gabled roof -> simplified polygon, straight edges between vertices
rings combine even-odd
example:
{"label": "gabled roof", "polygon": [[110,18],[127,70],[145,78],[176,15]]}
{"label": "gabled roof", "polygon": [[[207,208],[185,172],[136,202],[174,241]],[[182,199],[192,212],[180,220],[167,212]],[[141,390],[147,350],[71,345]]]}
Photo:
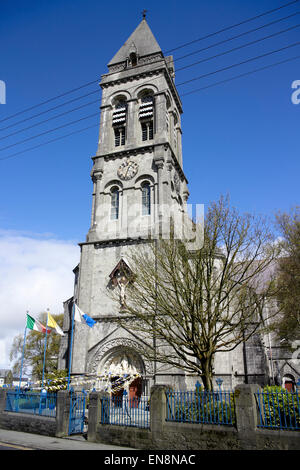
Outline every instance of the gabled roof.
{"label": "gabled roof", "polygon": [[145,19],[143,19],[138,26],[127,40],[111,60],[108,65],[109,66],[125,61],[129,56],[131,52],[135,52],[139,57],[150,55],[156,53],[162,53],[161,49],[156,40]]}
{"label": "gabled roof", "polygon": [[110,279],[113,279],[117,271],[122,271],[130,273],[132,273],[132,271],[127,260],[123,257],[122,256],[120,260],[117,264],[113,270],[109,275]]}

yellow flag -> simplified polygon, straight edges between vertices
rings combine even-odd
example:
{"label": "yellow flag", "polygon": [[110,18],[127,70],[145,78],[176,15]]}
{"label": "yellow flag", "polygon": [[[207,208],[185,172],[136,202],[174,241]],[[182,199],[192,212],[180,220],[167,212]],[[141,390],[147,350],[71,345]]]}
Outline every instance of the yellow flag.
{"label": "yellow flag", "polygon": [[54,328],[59,335],[64,336],[64,334],[62,330],[52,316],[48,312],[48,320],[47,324],[49,327]]}

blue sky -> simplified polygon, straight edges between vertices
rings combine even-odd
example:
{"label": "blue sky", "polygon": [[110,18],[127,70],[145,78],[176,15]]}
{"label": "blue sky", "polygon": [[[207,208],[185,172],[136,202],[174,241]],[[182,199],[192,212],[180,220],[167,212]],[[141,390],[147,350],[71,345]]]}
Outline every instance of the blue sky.
{"label": "blue sky", "polygon": [[[66,259],[62,279],[70,266],[70,277],[65,298],[58,299],[60,303],[71,295],[72,269],[79,260],[78,242],[84,241],[90,225],[92,185],[90,177],[93,156],[97,148],[99,115],[16,146],[17,142],[99,111],[101,91],[44,115],[24,121],[34,114],[98,89],[97,83],[11,119],[6,119],[11,115],[94,80],[108,71],[106,65],[140,22],[142,8],[148,9],[147,20],[163,52],[287,3],[279,0],[188,0],[184,2],[167,0],[102,2],[98,0],[36,0],[16,1],[2,0],[1,5],[1,50],[0,79],[6,83],[6,104],[0,104],[0,159],[88,126],[93,128],[9,159],[0,160],[0,235],[16,249],[25,241],[26,253],[34,253],[41,261],[40,252],[27,244],[30,239],[43,243],[54,239],[53,247],[76,247]],[[222,194],[229,194],[233,205],[242,211],[260,213],[272,217],[277,210],[286,211],[299,202],[299,176],[300,172],[299,145],[300,105],[291,103],[292,82],[300,79],[300,58],[193,94],[188,92],[243,73],[300,55],[300,45],[177,87],[182,99],[184,113],[182,117],[184,170],[189,182],[190,202],[207,205]],[[300,11],[300,1],[273,13],[173,52],[176,69],[268,35],[300,24],[300,14],[245,36],[182,59],[181,56]],[[287,46],[299,41],[300,27],[176,73],[176,84]],[[59,113],[98,99],[97,102],[59,118],[4,139],[9,134]],[[9,254],[3,248],[1,262],[12,269],[19,266],[8,258]],[[10,335],[24,327],[20,324],[11,326]],[[28,273],[37,262],[34,257],[27,264]],[[23,272],[18,282],[22,282],[27,272]],[[13,296],[14,287],[11,283],[9,291]],[[49,245],[43,244],[44,249],[49,251]],[[35,304],[36,311],[43,307]]]}
{"label": "blue sky", "polygon": [[[0,119],[88,82],[95,80],[107,71],[106,65],[141,20],[141,8],[148,9],[147,20],[163,52],[289,2],[260,0],[256,1],[221,0],[203,1],[159,1],[102,2],[91,0],[18,1],[1,3],[1,58],[0,79],[5,81],[7,89],[6,105],[0,105]],[[189,181],[190,201],[207,204],[223,193],[229,193],[233,204],[243,211],[254,211],[272,215],[277,210],[287,210],[299,201],[299,141],[300,107],[291,103],[291,83],[300,77],[300,59],[196,93],[182,97],[184,113],[182,117],[184,170]],[[62,239],[84,240],[90,221],[92,184],[89,176],[92,164],[90,157],[96,153],[98,133],[98,116],[0,152],[0,156],[4,157],[67,133],[95,124],[95,128],[0,162],[1,187],[0,228],[37,233],[51,233]],[[176,84],[298,41],[300,28],[176,73]],[[259,60],[177,87],[181,95],[198,88],[300,54],[300,45]],[[300,11],[300,2],[239,27],[173,52],[175,59],[205,46]],[[183,66],[300,23],[299,15],[175,63],[176,69]],[[98,111],[99,105],[95,103],[63,117],[0,141],[1,148]],[[4,127],[72,98],[97,89],[99,85],[95,84],[37,109],[1,123]],[[0,132],[0,137],[58,113],[95,100],[101,96],[100,92],[53,112]]]}

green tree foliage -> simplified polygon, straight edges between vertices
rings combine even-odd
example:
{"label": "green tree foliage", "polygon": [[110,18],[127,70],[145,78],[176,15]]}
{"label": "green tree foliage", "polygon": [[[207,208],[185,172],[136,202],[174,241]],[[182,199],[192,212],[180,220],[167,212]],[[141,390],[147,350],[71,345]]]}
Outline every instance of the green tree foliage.
{"label": "green tree foliage", "polygon": [[[215,392],[197,389],[193,392],[175,393],[176,404],[172,418],[173,421],[196,423],[228,424],[235,425],[235,417],[234,394],[229,392]],[[172,397],[170,401],[172,403]]]}
{"label": "green tree foliage", "polygon": [[264,426],[269,427],[277,428],[280,427],[290,427],[292,428],[300,426],[300,420],[299,399],[295,393],[291,393],[279,386],[267,386],[263,388],[261,396],[262,398],[260,406],[262,414],[264,418]]}
{"label": "green tree foliage", "polygon": [[[44,356],[45,334],[32,330],[27,330],[26,341],[24,353],[23,370],[23,375],[31,371],[33,377],[35,377],[38,381],[42,379],[43,364]],[[58,356],[61,337],[52,330],[52,332],[47,334],[47,342],[45,362],[45,374],[53,372],[57,370]],[[14,375],[20,374],[23,345],[23,335],[18,335],[14,338],[10,353],[10,360],[13,361],[13,369]],[[62,327],[63,319],[63,314],[58,315],[52,315],[58,325]],[[41,313],[38,317],[42,324],[46,326],[46,317],[47,313]]]}
{"label": "green tree foliage", "polygon": [[276,218],[277,224],[282,238],[280,242],[283,250],[283,256],[278,260],[277,280],[279,289],[277,298],[282,314],[278,320],[273,326],[278,338],[288,346],[295,340],[300,339],[300,207],[298,206],[289,213],[278,214]]}
{"label": "green tree foliage", "polygon": [[13,374],[11,370],[9,370],[6,375],[5,378],[5,384],[12,385],[13,381]]}

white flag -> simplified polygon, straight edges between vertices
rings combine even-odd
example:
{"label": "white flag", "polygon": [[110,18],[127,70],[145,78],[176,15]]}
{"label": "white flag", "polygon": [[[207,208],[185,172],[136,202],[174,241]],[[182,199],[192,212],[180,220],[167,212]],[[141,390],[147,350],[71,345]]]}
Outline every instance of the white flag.
{"label": "white flag", "polygon": [[75,303],[74,306],[74,320],[80,322],[82,322],[82,313],[78,306]]}
{"label": "white flag", "polygon": [[94,320],[86,314],[85,315],[75,303],[74,306],[74,320],[79,322],[82,323],[82,319],[86,325],[87,324],[89,327],[93,327],[96,322],[95,320]]}

